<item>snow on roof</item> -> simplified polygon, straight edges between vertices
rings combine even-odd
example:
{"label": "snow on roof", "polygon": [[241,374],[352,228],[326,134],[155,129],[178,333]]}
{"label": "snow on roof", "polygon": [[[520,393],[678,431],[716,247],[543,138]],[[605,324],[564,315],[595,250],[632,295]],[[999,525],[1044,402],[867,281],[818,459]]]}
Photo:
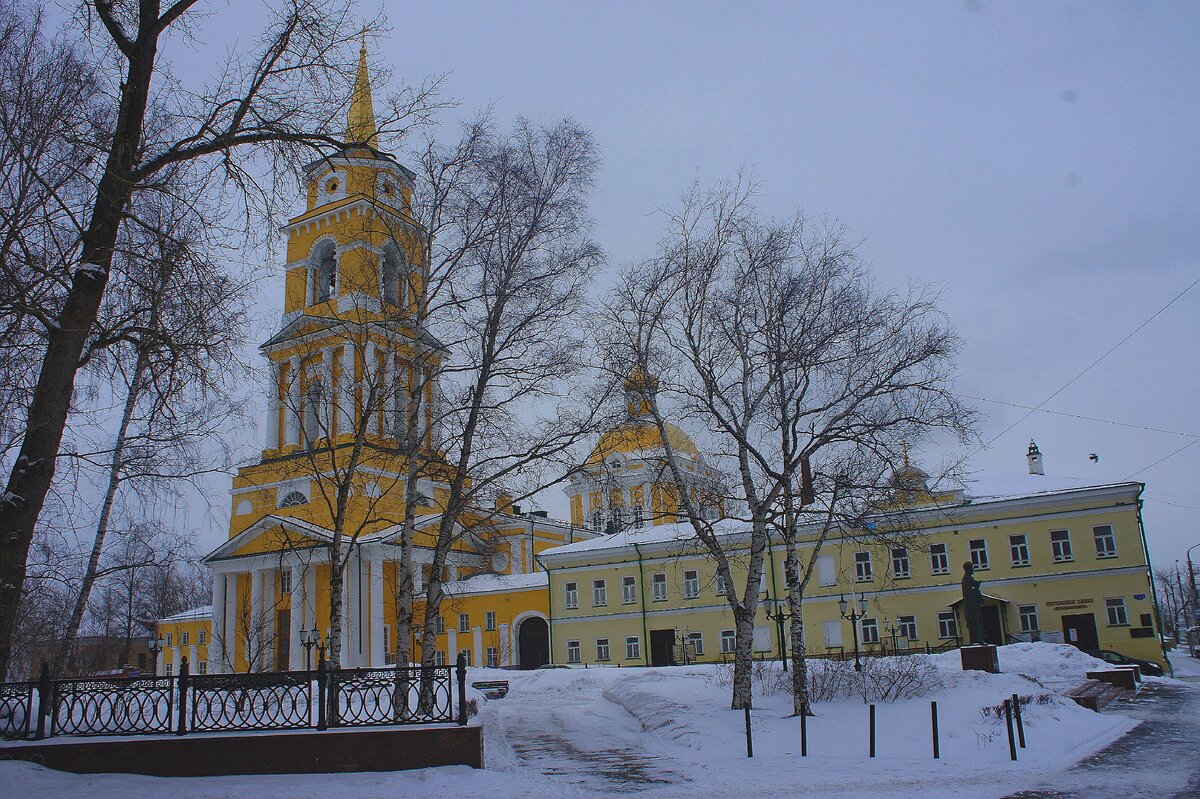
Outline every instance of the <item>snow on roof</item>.
{"label": "snow on roof", "polygon": [[966,477],[962,482],[965,489],[966,499],[974,501],[990,501],[1026,497],[1078,490],[1137,485],[1133,480],[1114,483],[1096,483],[1080,478],[1039,475],[1024,473],[979,472]]}
{"label": "snow on roof", "polygon": [[[638,545],[691,541],[696,539],[695,531],[690,522],[685,521],[640,528],[629,528],[613,534],[584,541],[580,541],[546,550],[541,554],[556,555],[587,551],[613,549]],[[733,519],[723,519],[713,523],[714,530],[718,535],[729,534],[743,530],[748,526],[745,521]]]}
{"label": "snow on roof", "polygon": [[160,619],[159,623],[167,623],[178,622],[212,617],[212,606],[208,605],[188,610]]}
{"label": "snow on roof", "polygon": [[463,580],[445,583],[442,587],[443,592],[448,595],[457,596],[498,591],[526,590],[547,587],[547,575],[544,571],[526,574],[511,574],[507,575],[491,574],[477,575]]}

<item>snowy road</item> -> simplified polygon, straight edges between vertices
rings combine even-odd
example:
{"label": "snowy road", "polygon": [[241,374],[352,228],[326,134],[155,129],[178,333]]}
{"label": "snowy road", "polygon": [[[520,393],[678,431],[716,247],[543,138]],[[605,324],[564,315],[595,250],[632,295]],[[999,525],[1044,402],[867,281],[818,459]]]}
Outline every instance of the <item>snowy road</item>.
{"label": "snowy road", "polygon": [[1061,781],[1042,789],[1011,794],[1006,799],[1192,799],[1200,798],[1200,677],[1186,678],[1188,685],[1157,683],[1142,690],[1135,701],[1121,704],[1119,712],[1144,720],[1143,724],[1120,739],[1063,773]]}

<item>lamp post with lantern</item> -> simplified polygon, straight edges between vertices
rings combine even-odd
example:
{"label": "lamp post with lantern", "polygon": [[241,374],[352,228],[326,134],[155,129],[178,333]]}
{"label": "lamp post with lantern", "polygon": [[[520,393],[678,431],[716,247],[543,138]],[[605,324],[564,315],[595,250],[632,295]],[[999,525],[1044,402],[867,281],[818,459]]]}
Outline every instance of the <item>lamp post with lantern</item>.
{"label": "lamp post with lantern", "polygon": [[[768,591],[764,596],[762,603],[766,617],[776,623],[777,631],[778,656],[782,664],[782,670],[786,672],[788,668],[788,660],[785,649],[784,623],[792,618],[792,614],[783,609],[784,602],[778,599],[772,600]],[[774,612],[770,611],[773,606],[775,608]]]}
{"label": "lamp post with lantern", "polygon": [[152,636],[148,641],[148,646],[150,658],[151,677],[157,677],[157,658],[159,653],[163,651],[165,647],[163,638],[156,636]]}
{"label": "lamp post with lantern", "polygon": [[301,644],[305,651],[305,665],[306,671],[311,670],[311,653],[312,649],[320,644],[320,631],[315,627],[310,630],[300,630],[300,636]]}
{"label": "lamp post with lantern", "polygon": [[896,654],[898,651],[898,636],[899,628],[898,619],[896,622],[892,622],[889,618],[885,616],[883,621],[884,631],[890,634],[892,641],[892,655]]}
{"label": "lamp post with lantern", "polygon": [[[854,655],[855,661],[854,667],[857,672],[862,670],[860,659],[858,628],[858,623],[865,615],[867,608],[867,599],[861,591],[859,599],[855,602],[853,595],[848,602],[842,594],[839,599],[838,605],[841,616],[851,622],[853,638]],[[849,613],[846,612],[849,607]]]}

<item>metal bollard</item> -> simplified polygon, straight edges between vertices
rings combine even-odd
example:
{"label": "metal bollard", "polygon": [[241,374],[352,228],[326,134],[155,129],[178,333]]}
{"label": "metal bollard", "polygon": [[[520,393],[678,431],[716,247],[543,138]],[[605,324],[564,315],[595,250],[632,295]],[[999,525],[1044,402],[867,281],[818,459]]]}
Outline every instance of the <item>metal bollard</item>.
{"label": "metal bollard", "polygon": [[1026,748],[1026,744],[1019,698],[1018,694],[1013,693],[1012,697],[1018,740],[1020,748]]}
{"label": "metal bollard", "polygon": [[801,714],[801,757],[807,757],[808,752],[807,741],[807,710]]}
{"label": "metal bollard", "polygon": [[178,690],[177,705],[178,717],[176,721],[175,735],[184,735],[187,731],[186,715],[187,711],[187,687],[190,669],[188,659],[185,655],[181,660],[180,668],[177,683]]}
{"label": "metal bollard", "polygon": [[940,759],[940,748],[937,701],[931,701],[932,744],[933,746],[933,759]]}
{"label": "metal bollard", "polygon": [[746,736],[747,755],[748,759],[753,757],[753,749],[751,723],[751,711],[748,705],[744,707],[745,732]]}
{"label": "metal bollard", "polygon": [[1005,719],[1006,723],[1008,740],[1010,751],[1010,757],[1012,761],[1017,761],[1017,752],[1014,732],[1011,699],[1004,700]]}
{"label": "metal bollard", "polygon": [[457,659],[456,666],[459,711],[458,716],[458,723],[461,727],[466,725],[468,716],[466,700],[466,657],[464,653],[460,652]]}
{"label": "metal bollard", "polygon": [[869,705],[869,757],[873,758],[876,757],[876,707],[873,703]]}

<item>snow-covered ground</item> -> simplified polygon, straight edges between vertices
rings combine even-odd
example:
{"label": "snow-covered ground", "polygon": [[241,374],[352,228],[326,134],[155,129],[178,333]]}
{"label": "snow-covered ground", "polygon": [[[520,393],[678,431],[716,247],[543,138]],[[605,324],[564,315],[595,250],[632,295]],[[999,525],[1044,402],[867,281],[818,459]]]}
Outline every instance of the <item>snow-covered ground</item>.
{"label": "snow-covered ground", "polygon": [[[24,764],[0,763],[0,777],[15,797],[45,797],[81,793],[105,799],[152,791],[179,797],[373,797],[377,796],[509,798],[635,795],[667,799],[708,794],[761,799],[805,794],[844,797],[901,797],[919,791],[927,797],[1000,797],[1052,783],[1064,770],[1128,732],[1138,723],[1119,711],[1094,714],[1061,697],[1060,692],[1081,682],[1086,670],[1103,665],[1069,646],[1040,643],[1002,647],[1000,675],[960,671],[957,652],[929,657],[938,686],[923,696],[877,706],[877,758],[868,758],[868,708],[857,696],[821,703],[809,723],[809,758],[799,757],[799,719],[789,717],[790,697],[758,680],[752,722],[755,758],[746,759],[743,714],[728,710],[730,691],[721,667],[701,666],[654,669],[545,670],[522,673],[472,669],[470,679],[508,678],[513,688],[505,699],[480,702],[487,768],[479,771],[458,767],[399,773],[170,779],[119,775],[71,776]],[[1028,747],[1011,763],[1003,719],[982,711],[1014,693],[1033,698],[1023,712]],[[938,701],[942,759],[931,759],[930,700]]]}

